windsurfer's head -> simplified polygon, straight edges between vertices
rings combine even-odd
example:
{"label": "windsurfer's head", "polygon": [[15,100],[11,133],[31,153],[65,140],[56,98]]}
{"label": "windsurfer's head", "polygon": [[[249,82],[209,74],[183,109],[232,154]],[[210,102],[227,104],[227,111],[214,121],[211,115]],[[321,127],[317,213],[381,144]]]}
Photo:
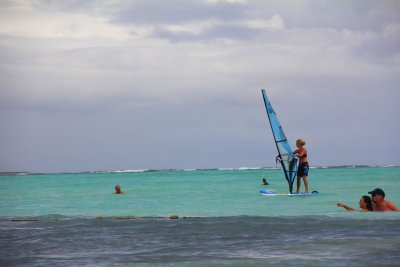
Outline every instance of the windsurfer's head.
{"label": "windsurfer's head", "polygon": [[296,146],[298,143],[298,145],[303,146],[307,143],[302,139],[298,139],[296,142]]}

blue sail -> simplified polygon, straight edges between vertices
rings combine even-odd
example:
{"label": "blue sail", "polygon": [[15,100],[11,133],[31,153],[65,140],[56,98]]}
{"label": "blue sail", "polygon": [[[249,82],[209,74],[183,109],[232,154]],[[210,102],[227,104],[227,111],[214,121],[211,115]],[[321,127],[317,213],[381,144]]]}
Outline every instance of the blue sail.
{"label": "blue sail", "polygon": [[265,90],[263,88],[262,93],[263,97],[270,124],[273,134],[275,142],[281,161],[280,161],[287,181],[289,186],[289,192],[292,193],[293,189],[293,184],[296,177],[297,171],[297,159],[294,155],[285,135],[282,128],[277,116],[270,103],[266,94]]}

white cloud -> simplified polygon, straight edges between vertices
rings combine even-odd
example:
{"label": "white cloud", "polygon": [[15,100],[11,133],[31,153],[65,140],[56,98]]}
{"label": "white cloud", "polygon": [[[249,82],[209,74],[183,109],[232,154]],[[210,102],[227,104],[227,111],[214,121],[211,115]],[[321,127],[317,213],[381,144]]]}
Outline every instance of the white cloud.
{"label": "white cloud", "polygon": [[258,29],[273,29],[280,30],[285,28],[285,24],[283,18],[279,15],[274,15],[273,17],[268,20],[259,19],[255,20],[249,20],[244,22],[244,24],[248,27]]}
{"label": "white cloud", "polygon": [[[56,12],[53,13],[29,10],[12,10],[0,15],[0,34],[18,37],[45,38],[109,38],[121,40],[130,37],[130,29],[115,25],[109,23],[108,19],[104,17],[95,17],[87,14]],[[145,30],[139,28],[134,31],[145,33]]]}
{"label": "white cloud", "polygon": [[221,22],[216,20],[208,20],[204,21],[201,21],[189,23],[181,24],[171,24],[163,26],[164,29],[172,33],[186,33],[198,35],[203,33],[204,31],[217,25],[221,25]]}
{"label": "white cloud", "polygon": [[385,37],[391,36],[393,35],[400,36],[400,24],[398,23],[392,23],[394,24],[389,24],[385,26],[384,31],[383,33]]}
{"label": "white cloud", "polygon": [[206,0],[206,3],[216,4],[217,3],[222,3],[239,4],[245,4],[249,1],[245,0]]}
{"label": "white cloud", "polygon": [[242,20],[227,21],[215,19],[204,20],[181,24],[169,24],[161,26],[158,26],[154,36],[166,39],[175,40],[191,41],[194,40],[202,41],[210,39],[219,40],[217,39],[234,40],[243,40],[248,41],[248,39],[257,38],[263,31],[280,30],[286,29],[284,21],[280,15],[273,15],[270,19]]}

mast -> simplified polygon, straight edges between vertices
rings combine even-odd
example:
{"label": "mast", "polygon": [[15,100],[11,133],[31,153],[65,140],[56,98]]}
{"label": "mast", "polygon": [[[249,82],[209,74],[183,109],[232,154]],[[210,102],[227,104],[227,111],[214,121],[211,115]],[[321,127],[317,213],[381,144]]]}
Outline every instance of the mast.
{"label": "mast", "polygon": [[282,166],[285,176],[289,186],[289,192],[292,193],[293,189],[293,184],[296,177],[297,171],[297,158],[295,157],[284,133],[281,125],[276,114],[271,105],[266,94],[266,90],[262,89],[262,93],[266,110],[270,124],[274,139],[278,152],[280,158],[280,162]]}

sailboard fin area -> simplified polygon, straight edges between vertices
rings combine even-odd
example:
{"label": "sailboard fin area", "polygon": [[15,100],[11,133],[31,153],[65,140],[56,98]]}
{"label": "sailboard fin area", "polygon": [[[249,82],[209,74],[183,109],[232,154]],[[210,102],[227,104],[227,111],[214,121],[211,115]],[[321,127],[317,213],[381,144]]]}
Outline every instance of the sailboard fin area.
{"label": "sailboard fin area", "polygon": [[289,186],[289,192],[292,193],[293,189],[293,184],[297,174],[297,163],[298,159],[295,157],[284,133],[282,127],[274,110],[272,107],[264,89],[263,88],[262,93],[266,110],[270,124],[276,146],[279,154],[280,162],[282,166],[285,176]]}

